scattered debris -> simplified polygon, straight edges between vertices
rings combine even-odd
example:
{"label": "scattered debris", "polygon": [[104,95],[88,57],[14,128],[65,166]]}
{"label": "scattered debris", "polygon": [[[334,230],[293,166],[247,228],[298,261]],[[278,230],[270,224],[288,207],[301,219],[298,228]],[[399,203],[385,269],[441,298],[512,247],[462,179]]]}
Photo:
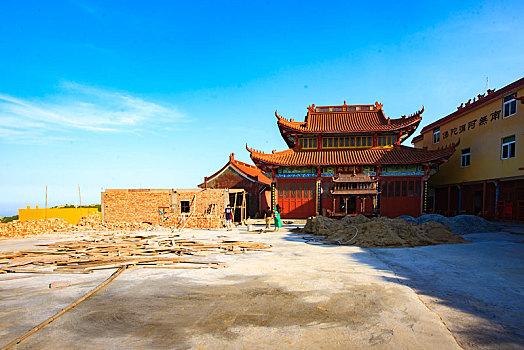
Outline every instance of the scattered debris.
{"label": "scattered debris", "polygon": [[53,282],[49,284],[49,288],[60,288],[67,287],[72,285],[72,282],[69,280],[65,281],[59,281]]}
{"label": "scattered debris", "polygon": [[362,215],[355,216],[347,216],[340,220],[327,218],[323,216],[317,216],[309,219],[303,229],[301,233],[324,236],[327,239],[342,244],[352,244],[362,247],[409,247],[442,244],[467,243],[466,240],[450,231],[446,226],[436,222],[426,222],[419,224],[401,219],[391,219],[383,217],[370,219]]}
{"label": "scattered debris", "polygon": [[237,241],[203,242],[178,238],[166,235],[149,235],[145,233],[130,234],[126,233],[118,233],[107,235],[94,234],[76,240],[64,241],[39,245],[46,248],[0,253],[0,273],[58,273],[62,274],[77,273],[90,273],[95,270],[116,268],[137,265],[161,268],[200,268],[204,267],[217,268],[226,267],[222,262],[190,259],[191,256],[203,256],[214,253],[236,254],[256,250],[267,250],[271,245],[255,242]]}

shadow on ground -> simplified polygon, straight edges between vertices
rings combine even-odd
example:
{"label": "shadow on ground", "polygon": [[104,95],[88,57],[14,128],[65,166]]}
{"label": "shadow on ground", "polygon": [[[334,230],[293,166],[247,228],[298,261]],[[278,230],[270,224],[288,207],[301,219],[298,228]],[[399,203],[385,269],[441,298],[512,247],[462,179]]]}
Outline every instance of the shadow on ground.
{"label": "shadow on ground", "polygon": [[[420,299],[431,309],[437,313],[456,338],[459,344],[465,348],[524,348],[524,236],[505,233],[466,234],[464,238],[473,242],[472,244],[461,244],[430,246],[410,248],[359,248],[356,252],[349,253],[351,257],[378,270],[387,269],[396,274],[394,278],[383,276],[384,280],[409,286],[418,294]],[[322,243],[305,236],[291,234],[285,239],[294,241],[301,240],[306,243],[318,245]],[[326,250],[337,246],[333,244],[325,244]]]}

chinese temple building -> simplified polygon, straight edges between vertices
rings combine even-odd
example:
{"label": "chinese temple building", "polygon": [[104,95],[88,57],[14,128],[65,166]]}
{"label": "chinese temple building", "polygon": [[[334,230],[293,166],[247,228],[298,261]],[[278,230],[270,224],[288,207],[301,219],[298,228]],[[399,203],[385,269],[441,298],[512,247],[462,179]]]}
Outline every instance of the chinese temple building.
{"label": "chinese temple building", "polygon": [[455,151],[455,144],[435,150],[418,149],[401,145],[418,127],[424,108],[414,114],[395,119],[386,118],[382,104],[366,105],[347,105],[345,101],[341,106],[309,106],[304,122],[284,118],[275,112],[280,133],[290,149],[269,154],[246,147],[255,164],[271,178],[271,203],[274,208],[278,202],[282,210],[282,218],[304,218],[320,214],[334,217],[361,213],[394,217],[401,215],[419,216],[425,210],[426,184],[431,174],[437,171],[438,165],[446,161]]}
{"label": "chinese temple building", "polygon": [[[229,161],[220,169],[210,176],[204,178],[204,182],[197,186],[201,188],[212,189],[243,189],[246,193],[246,200],[247,216],[251,218],[256,218],[263,217],[263,214],[269,204],[269,192],[271,181],[260,169],[253,165],[236,160],[232,152],[229,157]],[[238,204],[236,199],[232,197],[229,202],[233,207]]]}

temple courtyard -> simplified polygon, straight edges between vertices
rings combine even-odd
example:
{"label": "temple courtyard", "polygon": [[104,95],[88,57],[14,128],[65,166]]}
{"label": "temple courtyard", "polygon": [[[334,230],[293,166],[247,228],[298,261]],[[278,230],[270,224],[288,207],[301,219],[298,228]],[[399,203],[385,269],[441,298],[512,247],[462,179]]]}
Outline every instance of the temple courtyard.
{"label": "temple courtyard", "polygon": [[[187,349],[260,349],[267,348],[290,349],[346,349],[350,348],[405,349],[511,349],[524,347],[524,227],[515,225],[504,232],[463,235],[470,243],[407,248],[364,248],[326,244],[286,230],[279,232],[250,233],[244,228],[226,230],[188,230],[177,233],[182,238],[206,241],[229,240],[264,242],[272,245],[271,249],[231,254],[212,254],[201,258],[225,263],[223,268],[182,269],[130,267],[93,295],[20,342],[14,349],[63,349],[67,348],[108,349]],[[89,274],[33,274],[7,273],[0,275],[0,347],[5,346],[91,291],[114,273],[116,269],[101,269]],[[0,252],[45,249],[40,244],[65,239],[74,239],[74,235],[45,235],[31,238],[0,240]]]}

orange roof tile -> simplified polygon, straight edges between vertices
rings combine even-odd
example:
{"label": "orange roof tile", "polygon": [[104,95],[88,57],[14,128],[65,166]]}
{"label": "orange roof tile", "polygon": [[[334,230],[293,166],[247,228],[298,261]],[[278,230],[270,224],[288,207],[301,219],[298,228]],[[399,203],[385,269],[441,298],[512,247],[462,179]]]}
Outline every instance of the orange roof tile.
{"label": "orange roof tile", "polygon": [[428,150],[409,147],[400,145],[389,148],[379,148],[336,150],[296,151],[295,149],[291,149],[271,154],[264,153],[251,149],[246,146],[251,155],[252,160],[257,164],[264,165],[262,164],[285,166],[350,165],[413,164],[430,162],[435,161],[445,161],[454,153],[456,145],[453,145],[446,148],[435,150]]}
{"label": "orange roof tile", "polygon": [[[225,169],[230,166],[243,175],[253,181],[257,181],[269,185],[271,184],[271,180],[257,167],[253,165],[239,161],[234,158],[234,153],[232,153],[229,158],[229,161],[219,170],[212,175],[206,178],[208,182],[220,174]],[[205,187],[205,182],[197,186],[200,187]]]}
{"label": "orange roof tile", "polygon": [[288,120],[279,115],[276,111],[277,123],[282,132],[283,130],[296,131],[302,133],[340,133],[394,131],[400,130],[413,125],[416,129],[422,118],[421,115],[424,111],[424,107],[419,111],[407,117],[405,116],[395,119],[386,118],[382,109],[382,105],[377,103],[374,105],[364,105],[360,106],[350,105],[327,107],[316,107],[313,105],[308,108],[308,113],[304,122],[297,122],[292,119]]}

